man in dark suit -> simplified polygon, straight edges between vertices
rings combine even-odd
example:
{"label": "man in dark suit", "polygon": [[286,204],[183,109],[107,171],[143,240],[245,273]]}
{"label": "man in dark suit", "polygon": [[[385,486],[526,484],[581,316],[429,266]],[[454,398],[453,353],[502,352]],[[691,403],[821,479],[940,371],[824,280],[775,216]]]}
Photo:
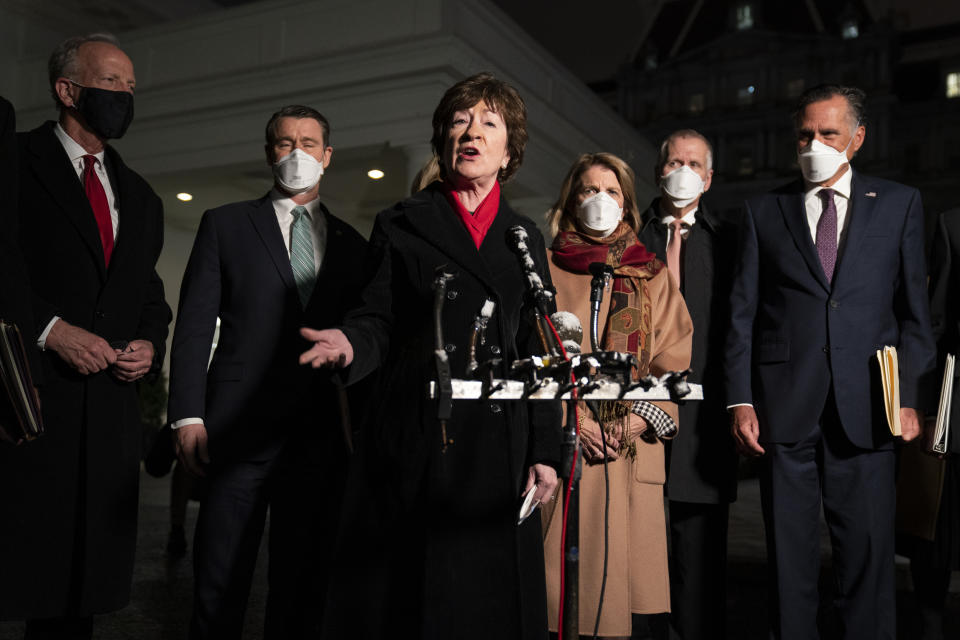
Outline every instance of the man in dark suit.
{"label": "man in dark suit", "polygon": [[684,296],[695,329],[690,381],[704,385],[705,401],[681,404],[679,416],[680,433],[665,445],[671,540],[671,625],[676,636],[685,639],[724,637],[725,624],[727,529],[729,505],[736,497],[737,456],[726,425],[722,364],[731,271],[736,240],[733,227],[709,211],[701,198],[712,182],[712,147],[703,135],[690,129],[675,131],[662,142],[655,174],[661,193],[643,214],[639,239],[665,263]]}
{"label": "man in dark suit", "polygon": [[136,534],[141,429],[135,381],[160,368],[170,315],[155,266],[163,244],[162,203],[146,182],[129,168],[105,141],[122,136],[133,117],[134,65],[110,36],[99,35],[67,39],[52,53],[49,66],[51,87],[60,118],[19,136],[19,239],[31,287],[33,325],[27,329],[31,341],[43,349],[41,398],[47,434],[26,446],[0,452],[0,480],[6,488],[0,522],[0,618],[27,618],[26,638],[91,637],[93,614],[121,609],[129,600]]}
{"label": "man in dark suit", "polygon": [[[289,106],[275,113],[266,127],[266,154],[275,176],[274,188],[259,200],[230,204],[204,213],[183,280],[172,354],[168,418],[174,427],[179,458],[193,474],[207,477],[207,492],[200,511],[194,543],[195,593],[190,638],[239,638],[268,505],[271,510],[269,591],[265,625],[267,638],[311,638],[318,633],[329,561],[346,471],[349,439],[340,418],[343,398],[328,373],[298,367],[298,355],[308,344],[297,335],[300,326],[326,326],[338,323],[358,289],[366,243],[355,230],[329,213],[318,198],[320,177],[331,160],[327,119],[310,107]],[[221,329],[212,362],[209,355],[218,317]]]}
{"label": "man in dark suit", "polygon": [[764,457],[761,485],[773,601],[770,617],[773,638],[817,638],[819,550],[819,513],[821,501],[833,544],[833,560],[838,589],[836,603],[844,638],[893,638],[895,633],[894,536],[894,440],[886,422],[875,352],[886,344],[898,348],[902,437],[906,442],[920,435],[924,379],[933,368],[935,356],[926,292],[922,207],[917,189],[853,172],[850,161],[865,140],[864,95],[859,89],[824,84],[802,94],[795,115],[798,157],[804,180],[746,201],[731,299],[731,321],[725,364],[733,436],[741,453]]}

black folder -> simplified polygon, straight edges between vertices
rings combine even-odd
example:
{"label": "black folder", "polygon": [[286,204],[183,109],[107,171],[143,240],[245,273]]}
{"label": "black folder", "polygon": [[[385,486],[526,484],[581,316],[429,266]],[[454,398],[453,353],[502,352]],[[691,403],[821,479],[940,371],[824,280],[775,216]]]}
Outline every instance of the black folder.
{"label": "black folder", "polygon": [[15,444],[34,439],[44,433],[39,401],[33,381],[22,336],[17,325],[0,320],[0,380],[4,389],[0,393],[0,440]]}

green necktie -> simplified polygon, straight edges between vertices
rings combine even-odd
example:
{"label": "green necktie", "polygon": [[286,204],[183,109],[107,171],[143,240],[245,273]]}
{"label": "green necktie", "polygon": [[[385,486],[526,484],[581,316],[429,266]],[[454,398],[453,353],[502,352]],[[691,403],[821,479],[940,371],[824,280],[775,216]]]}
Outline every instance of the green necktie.
{"label": "green necktie", "polygon": [[313,235],[310,214],[304,206],[297,206],[291,211],[294,219],[291,229],[291,249],[290,253],[291,265],[300,300],[305,309],[312,293],[316,279],[313,245]]}

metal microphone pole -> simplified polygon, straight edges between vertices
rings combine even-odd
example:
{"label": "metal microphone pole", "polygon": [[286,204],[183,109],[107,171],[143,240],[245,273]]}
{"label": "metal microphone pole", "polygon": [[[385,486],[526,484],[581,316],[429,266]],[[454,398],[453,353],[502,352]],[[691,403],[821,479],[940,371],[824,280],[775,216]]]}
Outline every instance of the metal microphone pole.
{"label": "metal microphone pole", "polygon": [[563,499],[567,509],[565,538],[563,547],[564,589],[561,595],[563,602],[562,637],[566,639],[579,640],[579,615],[578,610],[579,592],[579,483],[583,462],[578,452],[576,395],[572,394],[567,403],[567,412],[566,423],[562,433],[561,473],[564,489]]}

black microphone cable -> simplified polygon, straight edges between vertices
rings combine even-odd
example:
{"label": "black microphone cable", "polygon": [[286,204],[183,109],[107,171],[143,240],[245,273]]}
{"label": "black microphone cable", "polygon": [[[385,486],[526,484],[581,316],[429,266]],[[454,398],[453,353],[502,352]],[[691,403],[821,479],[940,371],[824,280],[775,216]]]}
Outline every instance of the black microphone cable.
{"label": "black microphone cable", "polygon": [[607,455],[607,442],[604,428],[596,402],[588,400],[586,403],[596,418],[600,429],[603,457],[605,493],[604,498],[604,549],[602,579],[592,639],[597,640],[599,627],[603,605],[608,572],[609,538],[609,507],[610,503],[609,488],[609,475]]}

